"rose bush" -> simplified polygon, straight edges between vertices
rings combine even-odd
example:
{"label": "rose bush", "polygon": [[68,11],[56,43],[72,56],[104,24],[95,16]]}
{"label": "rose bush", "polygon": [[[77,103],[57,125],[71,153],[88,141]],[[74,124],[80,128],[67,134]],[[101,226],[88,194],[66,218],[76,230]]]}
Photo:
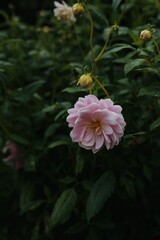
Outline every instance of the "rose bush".
{"label": "rose bush", "polygon": [[[97,0],[92,3],[86,0],[82,4],[84,10],[75,16],[76,20],[69,25],[66,18],[57,18],[54,14],[54,10],[60,5],[66,6],[62,1],[56,6],[51,3],[49,9],[40,11],[34,24],[23,23],[12,7],[8,13],[1,11],[0,52],[0,140],[1,154],[0,169],[1,175],[0,190],[1,194],[0,201],[1,214],[0,219],[0,239],[7,240],[40,240],[59,239],[110,240],[139,239],[150,240],[158,239],[160,235],[160,176],[159,172],[160,166],[159,150],[160,146],[159,134],[160,124],[159,78],[160,74],[160,18],[159,14],[160,8],[159,1],[152,0],[148,1],[101,1]],[[78,2],[66,1],[67,9],[71,9]],[[9,160],[12,166],[8,165],[5,159]]]}

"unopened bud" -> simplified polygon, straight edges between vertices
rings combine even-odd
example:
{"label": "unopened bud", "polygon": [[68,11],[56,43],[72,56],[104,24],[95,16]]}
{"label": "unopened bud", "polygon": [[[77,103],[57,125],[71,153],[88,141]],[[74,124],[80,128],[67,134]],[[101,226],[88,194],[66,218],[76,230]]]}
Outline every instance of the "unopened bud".
{"label": "unopened bud", "polygon": [[75,16],[79,16],[79,15],[83,14],[83,13],[85,9],[84,10],[84,5],[81,3],[77,3],[73,5],[72,8],[73,13]]}
{"label": "unopened bud", "polygon": [[46,16],[46,11],[45,10],[41,10],[39,13],[40,16],[42,17]]}
{"label": "unopened bud", "polygon": [[140,39],[145,41],[149,40],[152,36],[152,35],[151,31],[147,30],[142,30],[144,31],[141,31],[140,35]]}
{"label": "unopened bud", "polygon": [[48,33],[50,30],[51,29],[47,26],[45,26],[40,30],[44,33]]}
{"label": "unopened bud", "polygon": [[78,83],[77,82],[77,86],[79,84],[81,87],[90,87],[92,85],[93,81],[91,76],[89,75],[91,74],[83,74],[79,79]]}

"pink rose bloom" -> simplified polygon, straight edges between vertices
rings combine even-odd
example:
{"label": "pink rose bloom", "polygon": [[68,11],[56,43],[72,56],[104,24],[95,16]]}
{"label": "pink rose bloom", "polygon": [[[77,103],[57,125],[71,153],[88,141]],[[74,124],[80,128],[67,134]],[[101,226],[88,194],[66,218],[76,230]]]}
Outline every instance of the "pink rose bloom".
{"label": "pink rose bloom", "polygon": [[7,141],[3,149],[2,150],[3,156],[4,154],[3,161],[9,165],[10,165],[17,170],[21,169],[23,167],[24,163],[23,155],[18,146],[17,145],[17,144],[10,142],[12,141]]}
{"label": "pink rose bloom", "polygon": [[78,142],[80,146],[88,150],[92,150],[93,153],[95,153],[102,149],[104,146],[108,149],[114,148],[114,145],[118,145],[120,140],[124,133],[124,127],[127,126],[121,113],[122,109],[120,105],[114,105],[111,99],[101,99],[99,100],[96,96],[92,95],[88,95],[83,98],[81,96],[75,104],[73,108],[69,109],[68,112],[69,114],[67,118],[67,122],[69,123],[69,127],[73,128],[70,134],[71,137],[74,142]]}

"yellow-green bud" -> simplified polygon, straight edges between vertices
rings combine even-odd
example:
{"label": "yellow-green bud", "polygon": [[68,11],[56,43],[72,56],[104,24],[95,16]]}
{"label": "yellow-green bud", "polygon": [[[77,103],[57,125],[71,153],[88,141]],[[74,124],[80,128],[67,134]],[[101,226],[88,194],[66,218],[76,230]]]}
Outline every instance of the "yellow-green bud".
{"label": "yellow-green bud", "polygon": [[46,11],[45,10],[41,10],[39,13],[40,16],[42,17],[46,16]]}
{"label": "yellow-green bud", "polygon": [[140,35],[140,39],[144,41],[150,40],[149,39],[153,36],[152,35],[151,31],[147,30],[142,30],[144,31],[141,31]]}
{"label": "yellow-green bud", "polygon": [[83,74],[79,79],[77,85],[79,84],[81,87],[90,87],[91,86],[93,82],[92,78],[90,74]]}
{"label": "yellow-green bud", "polygon": [[79,16],[79,15],[83,14],[83,13],[85,9],[84,10],[84,5],[81,3],[77,3],[73,5],[72,8],[73,13],[75,16]]}
{"label": "yellow-green bud", "polygon": [[45,26],[40,30],[44,33],[48,33],[50,30],[51,29],[47,26]]}

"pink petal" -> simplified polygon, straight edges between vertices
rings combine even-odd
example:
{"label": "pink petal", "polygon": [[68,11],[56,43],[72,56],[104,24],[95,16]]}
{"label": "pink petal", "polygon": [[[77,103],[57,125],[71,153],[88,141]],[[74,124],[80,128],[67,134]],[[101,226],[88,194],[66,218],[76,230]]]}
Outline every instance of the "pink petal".
{"label": "pink petal", "polygon": [[94,114],[94,119],[97,121],[103,122],[103,120],[106,116],[107,118],[108,112],[108,110],[101,110],[99,109],[95,111]]}
{"label": "pink petal", "polygon": [[111,143],[111,140],[109,136],[103,131],[103,135],[104,137],[105,143]]}
{"label": "pink petal", "polygon": [[110,107],[109,106],[109,110],[119,114],[121,114],[122,108],[122,107],[118,105],[114,105]]}
{"label": "pink petal", "polygon": [[[85,141],[86,142],[92,142],[94,139],[94,131],[90,129],[87,129],[86,132],[85,137],[84,135]],[[92,143],[91,145],[93,145]]]}
{"label": "pink petal", "polygon": [[113,133],[113,129],[111,128],[109,124],[104,124],[103,123],[102,128],[105,133],[105,134],[109,135]]}
{"label": "pink petal", "polygon": [[118,124],[117,124],[113,126],[114,131],[117,133],[122,133],[123,131],[122,127]]}
{"label": "pink petal", "polygon": [[85,133],[86,129],[85,127],[74,127],[70,133],[70,135],[72,139],[72,140],[77,142],[81,140],[81,139]]}
{"label": "pink petal", "polygon": [[104,143],[104,138],[102,134],[100,135],[96,135],[95,144],[95,149],[97,149],[97,150],[101,148]]}
{"label": "pink petal", "polygon": [[110,125],[115,125],[117,122],[115,117],[117,116],[115,116],[116,114],[115,115],[112,111],[111,114],[107,116],[104,118],[103,119],[102,123],[106,123]]}

